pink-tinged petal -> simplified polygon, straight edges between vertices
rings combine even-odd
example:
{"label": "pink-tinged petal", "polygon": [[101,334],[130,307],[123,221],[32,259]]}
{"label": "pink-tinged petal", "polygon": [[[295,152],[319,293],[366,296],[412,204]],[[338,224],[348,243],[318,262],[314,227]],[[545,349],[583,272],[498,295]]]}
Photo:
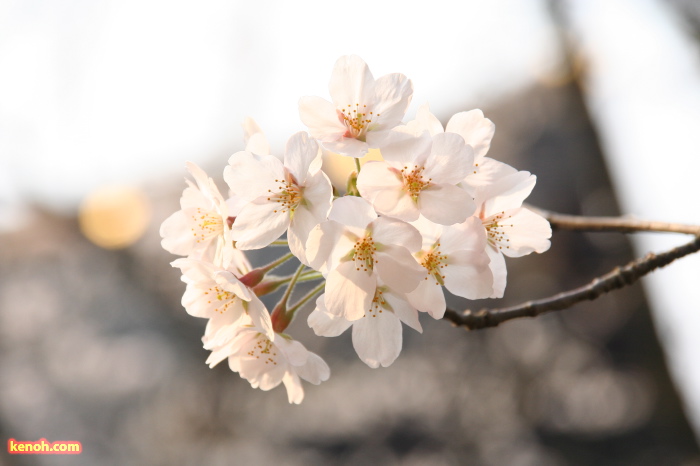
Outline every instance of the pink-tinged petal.
{"label": "pink-tinged petal", "polygon": [[407,249],[401,246],[393,245],[382,245],[381,251],[375,252],[375,262],[374,267],[382,281],[391,288],[402,293],[407,293],[414,290],[420,281],[424,276],[425,270],[416,260]]}
{"label": "pink-tinged petal", "polygon": [[284,158],[284,165],[295,178],[299,186],[304,186],[312,163],[320,167],[321,159],[321,154],[319,151],[318,143],[314,140],[310,138],[306,132],[298,132],[289,138],[286,146]]}
{"label": "pink-tinged petal", "polygon": [[371,274],[362,270],[357,270],[353,261],[343,263],[328,273],[325,289],[325,303],[329,312],[337,316],[343,317],[350,321],[361,319],[369,308],[376,289],[376,278]]}
{"label": "pink-tinged petal", "polygon": [[424,178],[431,178],[433,183],[438,184],[456,184],[461,182],[467,175],[473,164],[473,149],[469,146],[465,145],[461,137],[452,133],[440,133],[433,136],[433,142],[431,152],[425,163]]}
{"label": "pink-tinged petal", "polygon": [[419,231],[411,225],[402,221],[386,217],[380,217],[371,224],[371,233],[375,244],[380,244],[384,246],[394,245],[406,248],[409,252],[417,252],[421,247],[421,237]]}
{"label": "pink-tinged petal", "polygon": [[254,294],[251,297],[250,302],[242,302],[243,306],[254,325],[256,327],[271,341],[275,341],[275,336],[269,312],[260,299]]}
{"label": "pink-tinged petal", "polygon": [[493,277],[493,293],[488,297],[493,298],[502,298],[505,290],[507,278],[507,270],[504,256],[499,252],[490,246],[486,246],[486,252],[490,260],[489,267],[491,270]]}
{"label": "pink-tinged petal", "polygon": [[[329,269],[328,265],[332,263],[332,255],[344,231],[343,226],[333,221],[326,221],[313,228],[310,232],[306,243],[305,254],[310,266],[315,269],[320,271],[325,274]],[[351,248],[351,244],[348,244],[348,252]],[[335,268],[335,262],[331,268]]]}
{"label": "pink-tinged petal", "polygon": [[245,146],[245,151],[258,155],[271,155],[270,145],[263,133],[256,133],[251,136],[247,142]]}
{"label": "pink-tinged petal", "polygon": [[445,287],[454,294],[469,299],[484,299],[489,297],[493,291],[493,275],[489,267],[489,258],[484,249],[479,250],[469,250],[455,251],[450,254],[447,259],[447,266],[442,269],[443,270]]}
{"label": "pink-tinged petal", "polygon": [[408,302],[405,295],[399,295],[391,291],[383,293],[384,298],[391,307],[394,313],[402,322],[420,333],[423,331],[416,308]]}
{"label": "pink-tinged petal", "polygon": [[366,104],[369,105],[374,102],[375,90],[375,80],[367,65],[359,56],[353,55],[340,57],[335,64],[329,84],[329,91],[334,104],[338,108],[354,108],[358,104],[361,106]]}
{"label": "pink-tinged petal", "polygon": [[214,272],[214,278],[217,284],[224,290],[233,293],[237,296],[245,301],[250,301],[252,295],[251,290],[240,282],[231,272],[225,270]]}
{"label": "pink-tinged petal", "polygon": [[380,214],[392,217],[408,222],[417,220],[420,214],[418,209],[411,196],[402,187],[381,190],[376,193],[373,202],[375,209]]}
{"label": "pink-tinged petal", "polygon": [[354,323],[352,333],[353,346],[360,359],[372,368],[387,367],[392,364],[401,352],[402,344],[402,329],[401,322],[394,313],[386,311],[381,313],[368,314]]}
{"label": "pink-tinged petal", "polygon": [[266,197],[262,197],[248,204],[241,212],[236,219],[231,230],[233,239],[236,241],[236,247],[242,250],[259,249],[269,245],[273,241],[279,238],[289,226],[290,220],[289,212],[281,210],[280,204],[273,202],[269,202]]}
{"label": "pink-tinged petal", "polygon": [[433,276],[427,274],[424,268],[424,276],[428,277],[422,279],[414,290],[406,295],[409,303],[421,312],[426,312],[434,318],[439,319],[443,317],[446,307],[446,303],[442,287]]}
{"label": "pink-tinged petal", "polygon": [[215,184],[201,168],[192,162],[187,162],[186,167],[187,169],[193,177],[203,195],[216,205],[223,199],[218,189]]}
{"label": "pink-tinged petal", "polygon": [[429,105],[426,103],[418,108],[415,119],[407,123],[405,126],[410,132],[416,135],[419,135],[427,131],[431,136],[437,134],[445,132],[440,121],[430,112]]}
{"label": "pink-tinged petal", "polygon": [[325,293],[317,298],[316,304],[316,308],[309,316],[307,320],[309,327],[313,329],[316,335],[327,337],[335,337],[340,335],[352,325],[352,322],[332,314],[328,311],[325,305]]}
{"label": "pink-tinged petal", "polygon": [[299,404],[303,401],[304,397],[304,390],[298,375],[294,372],[288,371],[283,375],[282,381],[287,391],[288,398],[289,404]]}
{"label": "pink-tinged petal", "polygon": [[484,216],[490,216],[500,212],[519,208],[524,200],[528,197],[535,185],[536,181],[536,176],[526,171],[520,171],[500,179],[486,189],[486,193],[487,198],[484,203]]}
{"label": "pink-tinged petal", "polygon": [[161,224],[160,231],[160,236],[162,237],[161,246],[167,251],[173,254],[186,256],[190,254],[195,247],[198,238],[192,234],[191,227],[191,217],[181,210],[174,213],[170,216]]}
{"label": "pink-tinged petal", "polygon": [[338,154],[355,158],[360,158],[366,155],[371,147],[368,143],[357,139],[346,137],[342,137],[341,139],[330,141],[325,141],[321,140],[321,143],[326,150]]}
{"label": "pink-tinged petal", "polygon": [[361,229],[365,229],[370,222],[374,221],[378,217],[371,205],[367,200],[354,196],[344,196],[334,201],[331,208],[328,218],[341,224]]}
{"label": "pink-tinged petal", "polygon": [[413,86],[411,80],[402,74],[394,73],[377,78],[375,87],[376,99],[373,109],[375,117],[372,121],[378,123],[381,129],[390,129],[399,124],[403,118],[411,101],[413,93]]}
{"label": "pink-tinged petal", "polygon": [[229,163],[224,170],[224,178],[233,194],[237,195],[249,200],[255,199],[269,192],[269,190],[277,191],[279,184],[277,180],[284,180],[285,176],[284,167],[280,160],[270,155],[255,155],[248,152],[238,152],[230,157]]}
{"label": "pink-tinged petal", "polygon": [[320,223],[318,219],[311,214],[308,209],[299,206],[296,210],[290,224],[287,234],[288,245],[291,252],[305,265],[310,266],[306,253],[306,245],[310,232]]}
{"label": "pink-tinged petal", "polygon": [[[421,216],[415,221],[409,223],[418,230],[422,238],[422,249],[426,250],[432,248],[435,243],[437,243],[443,233],[445,226],[437,224],[427,219],[423,216]],[[480,221],[479,223],[479,227],[483,228]]]}
{"label": "pink-tinged petal", "polygon": [[397,128],[388,133],[381,148],[382,156],[386,162],[398,169],[405,167],[411,167],[426,160],[431,152],[432,142],[432,137],[426,133],[419,136],[412,134],[406,130],[401,128]]}
{"label": "pink-tinged petal", "polygon": [[[521,208],[510,212],[509,218],[504,219],[504,223],[514,226],[503,228],[507,235],[508,243],[500,243],[504,246],[501,252],[509,257],[520,257],[534,252],[541,253],[549,250],[552,231],[549,223],[546,219],[526,208]],[[504,244],[508,244],[506,248]]]}
{"label": "pink-tinged petal", "polygon": [[310,211],[319,222],[327,220],[332,203],[333,196],[332,185],[327,175],[322,171],[318,171],[307,178],[306,184],[303,195],[302,205]]}
{"label": "pink-tinged petal", "polygon": [[403,182],[400,173],[390,167],[386,162],[376,161],[370,161],[364,165],[357,178],[357,187],[360,193],[363,198],[373,202],[379,192],[389,189],[398,190],[402,190],[403,186]]}
{"label": "pink-tinged petal", "polygon": [[335,105],[328,101],[319,97],[302,97],[299,101],[299,114],[302,121],[309,129],[310,134],[315,138],[323,142],[327,142],[337,140],[343,137],[347,129],[340,119]]}
{"label": "pink-tinged petal", "polygon": [[476,158],[482,158],[489,149],[491,141],[495,132],[495,126],[493,122],[484,116],[482,110],[475,109],[470,111],[457,113],[450,119],[445,129],[446,132],[456,133],[463,137],[466,143],[474,148]]}
{"label": "pink-tinged petal", "polygon": [[483,250],[486,240],[486,232],[480,219],[475,217],[469,217],[466,221],[460,224],[445,227],[440,238],[440,251],[445,254],[449,254],[454,251],[467,250]]}
{"label": "pink-tinged petal", "polygon": [[303,379],[315,385],[319,385],[320,383],[329,379],[330,375],[330,369],[323,359],[316,354],[309,351],[307,362],[302,366],[295,367],[297,374]]}
{"label": "pink-tinged petal", "polygon": [[229,216],[235,217],[239,214],[242,209],[249,201],[241,196],[233,195],[225,201],[226,203]]}
{"label": "pink-tinged petal", "polygon": [[487,157],[484,157],[474,165],[461,185],[471,194],[477,205],[481,205],[484,201],[493,196],[490,188],[503,179],[518,172],[517,170],[509,165]]}
{"label": "pink-tinged petal", "polygon": [[207,198],[191,180],[185,179],[188,186],[184,190],[180,200],[181,210],[202,208],[204,210],[212,210],[215,208],[215,204],[211,199]]}
{"label": "pink-tinged petal", "polygon": [[286,359],[293,366],[300,366],[306,363],[310,354],[303,344],[296,340],[282,336],[279,336],[275,341],[275,345],[283,352]]}
{"label": "pink-tinged petal", "polygon": [[171,266],[179,268],[182,272],[183,276],[187,278],[189,283],[209,283],[213,282],[213,274],[219,270],[219,268],[210,263],[188,258],[181,258],[171,262]]}
{"label": "pink-tinged petal", "polygon": [[474,213],[476,207],[469,193],[457,186],[449,185],[432,185],[427,188],[422,190],[418,202],[418,207],[422,215],[429,220],[442,225],[451,225],[463,222]]}

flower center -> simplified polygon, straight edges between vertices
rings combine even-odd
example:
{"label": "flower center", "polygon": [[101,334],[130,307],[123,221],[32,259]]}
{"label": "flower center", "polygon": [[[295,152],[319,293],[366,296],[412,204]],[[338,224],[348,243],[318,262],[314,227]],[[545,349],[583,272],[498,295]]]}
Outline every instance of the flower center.
{"label": "flower center", "polygon": [[432,178],[425,180],[423,176],[424,166],[416,166],[411,170],[405,165],[401,171],[404,184],[404,190],[410,195],[414,202],[417,202],[421,191],[430,185]]}
{"label": "flower center", "polygon": [[345,107],[338,108],[338,116],[341,122],[345,125],[347,129],[344,137],[354,138],[364,141],[367,131],[372,129],[371,126],[373,118],[381,116],[379,114],[375,114],[367,109],[367,105],[361,105],[357,102],[354,106],[349,104]]}
{"label": "flower center", "polygon": [[365,271],[371,271],[375,262],[379,262],[374,260],[374,253],[377,249],[371,236],[367,236],[357,240],[354,246],[352,259],[354,260],[357,270],[363,269]]}
{"label": "flower center", "polygon": [[195,242],[200,243],[206,241],[213,237],[217,236],[223,232],[223,220],[220,215],[197,208],[196,213],[192,215],[193,225],[191,228],[193,235],[197,238]]}
{"label": "flower center", "polygon": [[213,286],[203,293],[208,296],[207,304],[211,304],[212,300],[219,301],[218,305],[214,308],[214,312],[216,312],[220,314],[224,314],[234,302],[237,297],[234,293],[226,291],[217,286]]}
{"label": "flower center", "polygon": [[[280,211],[284,213],[288,212],[293,213],[300,203],[302,199],[302,188],[298,186],[294,180],[288,179],[282,180],[276,179],[275,181],[278,185],[276,193],[267,198],[268,201],[276,202],[281,205],[278,209],[274,210],[274,214]],[[272,194],[272,189],[267,191]]]}
{"label": "flower center", "polygon": [[494,247],[500,250],[504,247],[509,250],[509,245],[506,243],[511,242],[504,229],[513,227],[513,224],[504,224],[502,219],[508,219],[512,217],[511,215],[505,216],[505,212],[503,210],[501,213],[493,215],[485,219],[482,218],[482,222],[486,230],[488,242]]}
{"label": "flower center", "polygon": [[247,352],[247,355],[256,359],[262,359],[266,365],[270,364],[273,365],[277,365],[277,353],[276,349],[270,340],[262,334],[259,334],[253,345],[252,349]]}
{"label": "flower center", "polygon": [[449,265],[446,263],[447,256],[439,252],[440,243],[438,241],[429,252],[424,252],[419,258],[421,264],[427,271],[429,275],[424,278],[428,281],[429,276],[434,276],[437,285],[444,285],[444,281],[445,275],[443,275],[441,270]]}
{"label": "flower center", "polygon": [[393,311],[393,309],[383,296],[383,292],[386,287],[377,287],[374,298],[371,303],[370,309],[368,309],[363,317],[371,316],[372,317],[377,317],[377,315],[383,313],[384,310]]}

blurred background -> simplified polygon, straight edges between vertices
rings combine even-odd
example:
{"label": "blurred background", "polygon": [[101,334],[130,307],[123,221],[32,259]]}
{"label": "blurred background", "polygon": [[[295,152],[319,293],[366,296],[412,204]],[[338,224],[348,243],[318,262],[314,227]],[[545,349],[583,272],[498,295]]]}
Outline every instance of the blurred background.
{"label": "blurred background", "polygon": [[[241,124],[247,115],[256,119],[278,152],[292,133],[304,129],[297,115],[297,100],[306,94],[328,97],[327,84],[334,61],[344,53],[362,55],[376,76],[401,71],[413,80],[415,93],[407,118],[425,101],[444,123],[455,112],[480,107],[498,128],[489,155],[539,176],[530,204],[568,214],[631,215],[654,220],[700,223],[696,178],[700,168],[700,3],[694,0],[531,0],[331,3],[317,2],[2,0],[0,8],[0,439],[82,441],[84,452],[78,457],[12,456],[0,451],[0,464],[188,464],[617,465],[698,465],[700,422],[700,289],[700,260],[692,256],[655,273],[639,284],[562,312],[507,323],[496,329],[467,332],[423,317],[424,335],[405,328],[403,353],[391,367],[372,371],[356,357],[348,334],[331,340],[314,336],[302,316],[289,332],[328,361],[332,378],[318,387],[307,384],[303,405],[290,406],[282,386],[268,393],[253,389],[223,364],[210,370],[200,342],[205,322],[187,315],[179,302],[185,286],[169,263],[175,258],[160,248],[159,224],[179,207],[186,161],[198,162],[219,183],[229,155],[243,148]],[[504,300],[469,303],[452,299],[453,308],[496,307],[544,297],[582,284],[649,251],[659,252],[689,240],[675,235],[639,234],[631,244],[625,235],[555,232],[549,253],[508,261],[509,281]],[[249,255],[254,265],[266,262],[264,254]]]}

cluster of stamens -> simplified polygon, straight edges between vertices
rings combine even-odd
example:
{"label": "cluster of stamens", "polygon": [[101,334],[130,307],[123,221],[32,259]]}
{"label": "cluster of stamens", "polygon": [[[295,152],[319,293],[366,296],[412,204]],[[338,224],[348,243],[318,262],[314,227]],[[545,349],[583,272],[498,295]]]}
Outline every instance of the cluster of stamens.
{"label": "cluster of stamens", "polygon": [[383,309],[390,309],[390,306],[384,298],[383,295],[383,289],[377,288],[375,295],[373,299],[370,307],[367,311],[363,317],[367,317],[369,315],[376,318],[378,313],[383,313]]}
{"label": "cluster of stamens", "polygon": [[512,214],[506,217],[504,210],[502,212],[483,220],[483,224],[486,229],[487,239],[494,247],[498,246],[498,249],[503,249],[504,244],[507,250],[510,246],[504,243],[510,242],[506,234],[503,229],[506,227],[513,227],[513,224],[503,224],[502,221],[504,218],[511,218]]}
{"label": "cluster of stamens", "polygon": [[423,177],[424,166],[417,166],[410,169],[405,165],[401,171],[404,182],[404,188],[408,194],[412,197],[413,201],[417,201],[421,191],[427,187],[431,182],[433,178],[429,178],[426,182]]}
{"label": "cluster of stamens", "polygon": [[192,216],[193,225],[191,229],[193,236],[197,238],[195,242],[199,243],[204,241],[223,232],[223,221],[220,215],[198,208]]}
{"label": "cluster of stamens", "polygon": [[439,248],[441,243],[437,242],[431,251],[424,254],[420,259],[421,264],[428,272],[428,276],[426,276],[424,280],[428,280],[429,276],[433,276],[436,280],[436,284],[440,285],[444,284],[445,275],[442,274],[442,269],[448,266],[447,262],[447,256],[440,253]]}
{"label": "cluster of stamens", "polygon": [[379,262],[374,260],[374,253],[377,249],[371,236],[367,236],[357,240],[353,249],[353,258],[357,270],[361,270],[367,271],[372,270],[375,262]]}
{"label": "cluster of stamens", "polygon": [[277,354],[273,346],[271,341],[263,335],[259,335],[255,342],[254,346],[251,350],[247,352],[248,356],[253,357],[256,359],[263,357],[265,364],[277,365],[276,358]]}
{"label": "cluster of stamens", "polygon": [[293,213],[299,204],[302,198],[302,190],[297,184],[289,180],[275,179],[275,182],[278,183],[277,191],[274,195],[272,190],[268,188],[268,193],[272,194],[266,199],[269,201],[280,203],[280,207],[273,212],[275,213],[281,210],[281,213],[289,212]]}
{"label": "cluster of stamens", "polygon": [[369,126],[372,122],[374,117],[379,117],[380,113],[375,115],[372,111],[367,112],[367,105],[361,105],[357,102],[353,107],[350,103],[345,107],[338,108],[339,116],[347,128],[347,132],[345,136],[359,139],[363,138]]}
{"label": "cluster of stamens", "polygon": [[226,291],[217,286],[213,286],[203,293],[208,297],[207,303],[211,304],[213,300],[217,300],[221,303],[213,310],[220,314],[224,314],[233,303],[236,297],[234,293]]}

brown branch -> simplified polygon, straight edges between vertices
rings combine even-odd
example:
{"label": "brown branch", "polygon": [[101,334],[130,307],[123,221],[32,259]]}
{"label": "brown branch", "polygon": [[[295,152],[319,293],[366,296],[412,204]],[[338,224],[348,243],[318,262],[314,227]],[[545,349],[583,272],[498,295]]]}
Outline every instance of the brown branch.
{"label": "brown branch", "polygon": [[528,205],[527,208],[546,218],[550,223],[553,229],[559,229],[602,232],[606,231],[627,233],[644,231],[655,232],[672,232],[696,235],[700,235],[700,226],[684,224],[641,220],[629,217],[593,217],[569,215],[555,213]]}
{"label": "brown branch", "polygon": [[[496,326],[505,321],[522,317],[534,317],[547,312],[565,309],[577,303],[587,300],[593,300],[605,293],[632,284],[643,276],[676,260],[700,250],[700,236],[696,236],[692,242],[657,255],[650,253],[644,258],[633,261],[622,267],[617,267],[610,272],[581,287],[546,298],[534,301],[529,301],[520,305],[505,308],[485,309],[475,312],[468,310],[461,312],[448,309],[445,314],[444,319],[451,321],[455,326],[461,326],[470,329],[478,329]],[[678,231],[669,229],[660,230],[653,229],[649,231]],[[653,225],[658,222],[645,222]]]}

